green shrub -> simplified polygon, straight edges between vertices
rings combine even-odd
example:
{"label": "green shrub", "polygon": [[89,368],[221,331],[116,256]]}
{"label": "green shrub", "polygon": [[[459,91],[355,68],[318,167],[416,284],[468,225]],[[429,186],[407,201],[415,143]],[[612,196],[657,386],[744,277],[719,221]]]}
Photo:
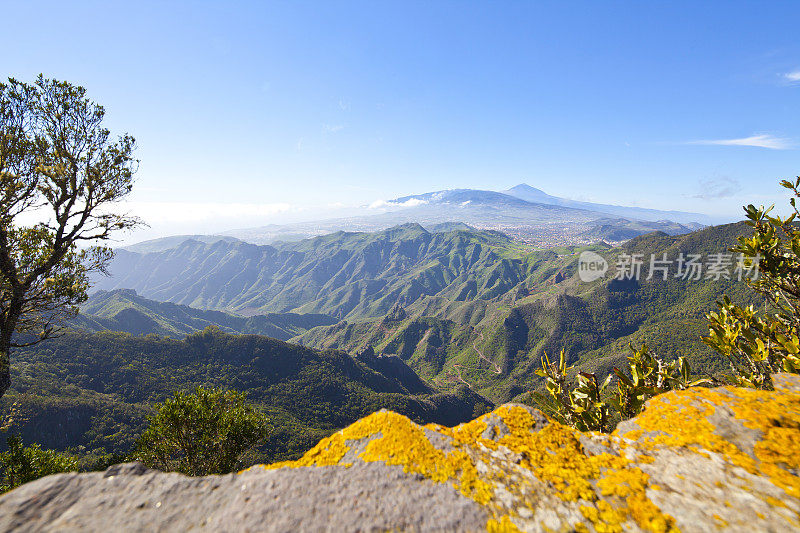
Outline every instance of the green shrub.
{"label": "green shrub", "polygon": [[[558,421],[582,431],[594,431],[609,432],[613,429],[614,421],[629,419],[639,414],[649,398],[671,390],[681,390],[693,386],[716,383],[714,379],[706,378],[691,380],[691,371],[688,363],[682,356],[669,363],[651,353],[646,344],[637,349],[631,346],[632,356],[628,357],[628,375],[617,368],[600,384],[595,374],[580,372],[575,376],[575,384],[570,386],[567,376],[572,367],[567,366],[563,349],[557,364],[550,361],[546,353],[542,359],[542,369],[535,372],[544,377],[549,400],[541,403],[541,407]],[[616,389],[611,391],[610,386],[613,376],[617,376]]]}
{"label": "green shrub", "polygon": [[748,224],[754,229],[751,237],[738,237],[738,245],[730,250],[741,255],[744,268],[755,270],[759,275],[754,279],[748,279],[749,286],[766,297],[767,306],[764,312],[757,312],[753,306],[741,307],[732,303],[726,296],[718,303],[719,311],[708,313],[709,336],[702,338],[704,342],[727,358],[735,380],[739,385],[765,389],[773,389],[771,374],[782,371],[800,374],[800,268],[800,229],[797,222],[799,214],[796,205],[796,198],[800,197],[800,176],[793,182],[785,180],[780,184],[794,193],[790,201],[793,212],[788,217],[770,216],[773,207],[767,208],[748,205],[745,209]]}
{"label": "green shrub", "polygon": [[166,471],[175,471],[194,476],[229,473],[240,465],[240,458],[267,435],[267,419],[257,408],[247,403],[244,395],[235,391],[200,386],[193,393],[179,392],[159,405],[156,413],[149,418],[149,426],[137,441],[134,457],[150,467]]}
{"label": "green shrub", "polygon": [[538,375],[546,377],[546,389],[549,394],[551,401],[542,406],[551,416],[560,422],[583,431],[610,431],[609,404],[603,400],[602,395],[609,383],[611,375],[601,384],[597,384],[596,375],[580,372],[576,376],[576,382],[574,386],[568,383],[568,372],[573,368],[567,365],[564,349],[560,351],[558,363],[551,362],[547,354],[543,355],[541,362],[542,368],[536,371]]}
{"label": "green shrub", "polygon": [[0,454],[0,492],[5,492],[30,481],[53,474],[78,470],[78,463],[77,459],[65,454],[41,448],[38,444],[33,444],[24,448],[20,435],[14,435],[7,438],[8,450]]}
{"label": "green shrub", "polygon": [[614,373],[618,379],[616,389],[611,397],[610,402],[622,420],[631,418],[641,413],[647,400],[659,394],[672,390],[683,390],[693,386],[717,383],[714,378],[703,378],[691,381],[691,369],[685,358],[681,356],[671,362],[667,362],[651,353],[647,345],[643,344],[638,350],[631,345],[632,356],[628,358],[630,377],[615,367]]}

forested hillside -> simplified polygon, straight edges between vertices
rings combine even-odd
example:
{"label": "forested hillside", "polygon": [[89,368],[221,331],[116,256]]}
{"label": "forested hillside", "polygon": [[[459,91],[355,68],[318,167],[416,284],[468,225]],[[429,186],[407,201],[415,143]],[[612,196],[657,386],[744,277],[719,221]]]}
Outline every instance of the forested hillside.
{"label": "forested hillside", "polygon": [[[726,275],[686,276],[677,271],[679,257],[696,256],[705,267],[715,255],[725,253],[748,228],[742,223],[705,228],[690,234],[672,236],[658,232],[639,236],[616,248],[603,244],[532,251],[499,233],[464,229],[432,233],[417,225],[408,225],[373,234],[342,233],[274,247],[222,242],[210,245],[189,241],[169,251],[147,254],[120,254],[112,267],[113,278],[100,282],[106,286],[130,286],[153,298],[161,298],[197,306],[251,313],[264,310],[329,313],[339,319],[312,329],[307,322],[291,341],[312,347],[357,352],[371,347],[379,353],[398,355],[425,379],[445,389],[465,384],[497,401],[506,401],[536,387],[540,380],[534,373],[544,352],[554,354],[565,348],[571,362],[578,362],[582,369],[605,374],[625,360],[629,344],[647,342],[667,359],[685,354],[697,372],[724,372],[722,362],[699,338],[707,332],[705,317],[722,293],[744,303],[755,297],[735,273],[732,256]],[[577,274],[580,254],[586,250],[600,254],[610,266],[604,278],[586,283]],[[636,253],[642,260],[640,275],[632,279],[616,279],[616,263]],[[648,276],[650,257],[668,261],[672,269],[667,276]],[[134,306],[120,312],[132,315]]]}
{"label": "forested hillside", "polygon": [[[480,312],[474,313],[476,306],[438,305],[418,303],[376,320],[348,322],[314,329],[292,340],[310,346],[354,350],[372,346],[379,352],[397,354],[408,362],[422,376],[442,386],[466,383],[497,401],[504,401],[535,387],[539,379],[534,373],[544,352],[555,354],[565,348],[571,362],[578,362],[581,369],[606,374],[624,361],[630,343],[639,344],[646,341],[654,350],[668,359],[684,354],[697,372],[718,372],[726,370],[718,355],[699,340],[708,331],[704,314],[715,308],[715,301],[726,293],[736,301],[751,303],[755,293],[746,289],[745,283],[736,279],[731,267],[731,279],[719,278],[684,279],[676,276],[676,264],[665,281],[659,274],[647,280],[647,264],[640,279],[612,279],[613,273],[591,283],[581,282],[576,272],[580,248],[571,252],[540,259],[525,285],[480,306]],[[708,228],[688,235],[674,236],[658,233],[637,237],[619,248],[599,250],[612,267],[623,254],[674,259],[680,254],[705,257],[724,252],[735,243],[736,237],[748,231],[743,223]],[[473,313],[460,314],[467,306]]]}
{"label": "forested hillside", "polygon": [[83,447],[82,456],[106,453],[127,453],[143,428],[151,404],[172,395],[175,391],[191,389],[202,383],[240,390],[269,415],[271,429],[268,440],[253,460],[270,461],[299,455],[321,438],[369,413],[384,408],[400,412],[420,421],[452,425],[469,420],[491,408],[491,404],[465,388],[448,394],[440,393],[425,384],[397,358],[354,357],[341,352],[315,350],[256,335],[229,335],[212,328],[178,340],[154,336],[138,337],[122,333],[72,333],[17,352],[13,367],[14,385],[2,400],[5,409],[16,402],[22,421],[15,426],[27,442],[37,442],[49,448]]}
{"label": "forested hillside", "polygon": [[120,250],[110,267],[112,278],[98,278],[95,285],[100,289],[128,288],[147,298],[178,303],[200,308],[224,310],[247,315],[271,312],[325,313],[340,318],[383,316],[397,301],[407,305],[433,295],[457,301],[490,300],[504,294],[527,277],[533,265],[523,259],[527,249],[500,233],[476,231],[429,232],[417,224],[408,224],[377,233],[338,233],[294,243],[265,246],[220,241],[209,245],[189,240],[175,248],[159,253],[138,254]]}
{"label": "forested hillside", "polygon": [[154,334],[179,338],[213,325],[228,333],[252,334],[263,335],[283,340],[299,335],[314,327],[333,324],[336,320],[326,315],[318,314],[275,313],[245,317],[219,311],[197,309],[169,302],[159,302],[138,296],[131,288],[111,291],[97,291],[81,307],[81,314],[72,321],[73,328],[89,331],[117,331],[140,335]]}

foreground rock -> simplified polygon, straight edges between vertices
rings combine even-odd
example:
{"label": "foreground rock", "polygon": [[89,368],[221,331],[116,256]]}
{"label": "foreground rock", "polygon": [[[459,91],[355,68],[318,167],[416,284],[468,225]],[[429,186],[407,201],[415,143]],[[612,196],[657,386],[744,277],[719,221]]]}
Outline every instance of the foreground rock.
{"label": "foreground rock", "polygon": [[703,389],[664,394],[650,401],[643,415],[622,424],[613,435],[583,434],[547,420],[539,411],[510,403],[472,422],[453,428],[431,425],[423,427],[396,413],[379,411],[321,442],[298,461],[252,468],[240,474],[194,478],[146,470],[138,464],[118,465],[103,473],[55,475],[26,485],[0,498],[0,530],[67,531],[169,531],[193,529],[215,531],[325,531],[441,530],[540,531],[783,531],[800,530],[800,377],[778,376],[776,393],[733,388]]}

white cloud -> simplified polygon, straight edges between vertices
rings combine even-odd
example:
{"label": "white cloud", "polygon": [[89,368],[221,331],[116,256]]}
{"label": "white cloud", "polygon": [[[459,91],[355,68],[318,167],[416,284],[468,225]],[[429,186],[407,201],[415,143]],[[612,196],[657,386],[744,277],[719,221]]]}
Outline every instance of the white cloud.
{"label": "white cloud", "polygon": [[346,127],[343,125],[335,125],[323,124],[323,130],[328,133],[336,133],[343,130]]}
{"label": "white cloud", "polygon": [[788,72],[783,74],[783,77],[790,82],[794,83],[795,82],[800,82],[800,70],[795,70],[797,71]]}
{"label": "white cloud", "polygon": [[421,205],[427,204],[428,201],[421,199],[415,198],[411,198],[403,202],[398,202],[382,200],[376,200],[367,206],[371,209],[385,208],[400,207],[400,208],[415,207]]}
{"label": "white cloud", "polygon": [[769,134],[757,134],[749,137],[732,139],[702,140],[690,141],[685,144],[700,145],[740,146],[752,147],[756,147],[779,150],[783,150],[792,148],[793,144],[790,139],[777,137]]}
{"label": "white cloud", "polygon": [[398,205],[400,205],[403,207],[413,207],[426,204],[429,203],[425,200],[416,198],[412,198]]}

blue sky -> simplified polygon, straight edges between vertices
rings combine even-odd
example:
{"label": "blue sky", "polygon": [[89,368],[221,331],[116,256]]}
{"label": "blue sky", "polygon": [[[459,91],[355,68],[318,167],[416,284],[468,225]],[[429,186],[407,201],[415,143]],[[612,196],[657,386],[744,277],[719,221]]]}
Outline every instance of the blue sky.
{"label": "blue sky", "polygon": [[30,80],[39,73],[85,85],[93,98],[107,107],[111,130],[131,132],[139,141],[140,172],[131,205],[153,224],[149,234],[214,231],[335,214],[382,199],[448,188],[504,189],[523,181],[558,196],[601,202],[704,212],[726,220],[738,217],[742,203],[786,203],[776,181],[800,174],[800,40],[797,36],[800,2],[279,2],[3,2],[4,30],[0,34],[0,74]]}

